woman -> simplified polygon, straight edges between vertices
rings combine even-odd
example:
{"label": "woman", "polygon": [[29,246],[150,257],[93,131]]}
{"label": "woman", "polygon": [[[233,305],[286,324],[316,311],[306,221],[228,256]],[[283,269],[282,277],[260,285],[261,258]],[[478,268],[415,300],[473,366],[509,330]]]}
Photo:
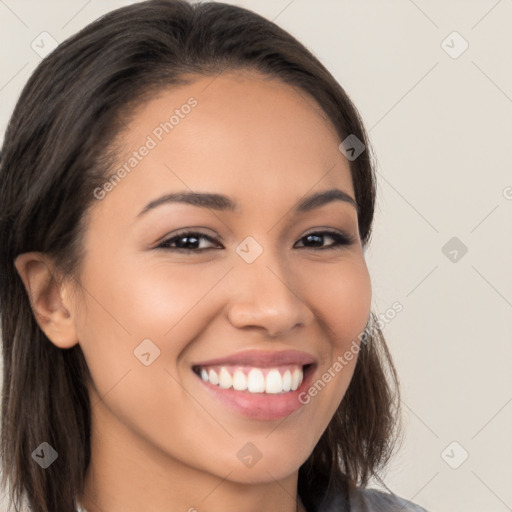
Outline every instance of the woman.
{"label": "woman", "polygon": [[398,396],[396,376],[383,336],[370,309],[371,285],[363,253],[370,239],[375,199],[375,182],[367,136],[356,109],[338,83],[310,52],[276,25],[247,10],[223,4],[157,0],[134,4],[109,13],[60,45],[32,74],[11,117],[2,151],[0,197],[1,294],[4,371],[2,414],[3,477],[14,503],[27,502],[32,511],[98,511],[159,510],[329,511],[424,510],[394,495],[366,489],[367,481],[387,464],[397,434]]}

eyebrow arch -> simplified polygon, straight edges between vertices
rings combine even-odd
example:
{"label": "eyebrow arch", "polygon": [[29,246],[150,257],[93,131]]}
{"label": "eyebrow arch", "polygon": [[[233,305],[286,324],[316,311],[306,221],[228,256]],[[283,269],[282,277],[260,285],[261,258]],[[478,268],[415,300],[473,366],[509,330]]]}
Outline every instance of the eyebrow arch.
{"label": "eyebrow arch", "polygon": [[[155,208],[163,204],[174,203],[182,203],[189,204],[194,206],[208,208],[221,211],[240,211],[239,205],[232,199],[225,195],[213,193],[185,192],[167,194],[148,203],[144,208],[137,216],[138,217]],[[347,193],[339,189],[331,189],[315,193],[301,199],[294,208],[295,212],[300,213],[307,212],[337,200],[348,203],[358,210],[358,206],[355,200]]]}

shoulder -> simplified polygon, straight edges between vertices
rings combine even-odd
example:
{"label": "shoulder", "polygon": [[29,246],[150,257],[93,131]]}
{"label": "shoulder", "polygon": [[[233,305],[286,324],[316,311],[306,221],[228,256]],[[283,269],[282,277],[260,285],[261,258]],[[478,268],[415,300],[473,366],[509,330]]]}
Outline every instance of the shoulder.
{"label": "shoulder", "polygon": [[360,488],[350,496],[350,512],[427,512],[424,508],[394,494],[372,489],[364,489]]}

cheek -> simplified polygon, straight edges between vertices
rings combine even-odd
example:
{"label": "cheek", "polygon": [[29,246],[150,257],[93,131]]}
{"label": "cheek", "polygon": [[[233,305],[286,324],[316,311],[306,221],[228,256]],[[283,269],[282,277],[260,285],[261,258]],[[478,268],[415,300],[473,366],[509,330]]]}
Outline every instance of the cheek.
{"label": "cheek", "polygon": [[83,277],[87,291],[87,313],[82,318],[79,338],[86,346],[94,360],[101,358],[109,361],[119,372],[128,365],[139,364],[134,353],[143,340],[150,339],[159,358],[158,363],[175,368],[185,348],[213,318],[219,307],[215,287],[230,268],[225,265],[203,266],[190,263],[172,264],[168,262],[135,262],[121,259],[111,260],[104,258],[101,265],[91,260]]}
{"label": "cheek", "polygon": [[332,267],[325,266],[316,268],[314,281],[311,285],[309,296],[311,306],[315,307],[315,317],[323,328],[325,343],[318,347],[321,351],[321,359],[315,379],[300,400],[311,405],[312,422],[318,426],[317,432],[324,431],[342,400],[351,381],[359,353],[360,337],[366,327],[371,307],[371,281],[364,258],[355,257],[347,259]]}
{"label": "cheek", "polygon": [[317,320],[323,323],[327,331],[326,335],[330,341],[332,350],[338,354],[345,351],[346,347],[364,331],[370,313],[372,292],[370,278],[364,258],[352,257],[334,266],[316,266],[313,279],[310,285],[309,299]]}
{"label": "cheek", "polygon": [[150,265],[135,265],[117,284],[120,291],[120,300],[118,306],[121,314],[127,314],[134,330],[138,335],[162,340],[162,350],[169,350],[176,356],[209,322],[219,307],[217,291],[223,286],[220,281],[229,268],[227,265],[204,266],[185,263],[181,264],[157,263]]}
{"label": "cheek", "polygon": [[[195,430],[209,421],[201,408],[184,390],[182,383],[191,378],[191,371],[188,366],[180,364],[182,354],[210,321],[218,307],[210,291],[226,272],[223,268],[210,268],[208,272],[201,271],[198,265],[142,264],[136,265],[118,260],[115,264],[104,259],[100,266],[91,259],[82,277],[86,290],[86,306],[79,322],[78,336],[91,374],[95,392],[106,399],[101,401],[117,418],[144,437],[156,440],[166,431],[177,436],[193,436]],[[202,419],[203,423],[183,420],[182,424],[176,422],[176,409]],[[94,402],[100,403],[96,396]]]}

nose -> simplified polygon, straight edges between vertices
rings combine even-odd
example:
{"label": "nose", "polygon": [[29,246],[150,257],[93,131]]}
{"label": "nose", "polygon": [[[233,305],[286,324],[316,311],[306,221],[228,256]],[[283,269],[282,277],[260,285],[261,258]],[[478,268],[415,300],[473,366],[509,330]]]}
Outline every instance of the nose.
{"label": "nose", "polygon": [[298,285],[298,280],[291,275],[291,271],[280,262],[278,258],[271,257],[270,251],[264,251],[261,256],[251,263],[240,260],[236,263],[236,267],[231,274],[232,283],[231,298],[228,309],[228,319],[233,326],[239,329],[247,329],[251,328],[263,330],[270,337],[284,336],[296,327],[309,325],[314,316],[312,311],[306,303],[306,298],[301,296],[301,291]]}

